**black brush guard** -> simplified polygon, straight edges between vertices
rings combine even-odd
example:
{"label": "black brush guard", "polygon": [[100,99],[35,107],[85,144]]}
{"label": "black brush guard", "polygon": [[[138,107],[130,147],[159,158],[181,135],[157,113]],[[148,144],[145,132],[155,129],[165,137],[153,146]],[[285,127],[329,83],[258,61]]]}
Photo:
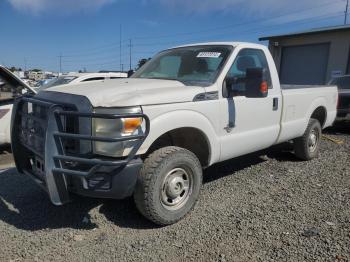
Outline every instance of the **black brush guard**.
{"label": "black brush guard", "polygon": [[[28,96],[16,100],[14,105],[11,129],[13,154],[18,171],[30,176],[43,188],[47,191],[53,204],[61,205],[70,201],[67,179],[67,177],[90,179],[94,177],[102,169],[107,167],[113,169],[113,175],[117,175],[129,163],[134,160],[137,152],[148,135],[150,128],[150,122],[148,117],[142,113],[126,114],[116,114],[82,113],[77,111],[65,110],[65,104],[58,104]],[[62,121],[65,117],[86,118],[91,120],[96,118],[107,119],[136,118],[142,118],[145,123],[145,130],[139,135],[132,135],[124,137],[113,138],[79,134],[66,132]],[[90,154],[79,154],[73,155],[65,153],[64,142],[65,139],[78,141],[103,142],[111,143],[127,141],[133,141],[132,148],[128,156],[121,159],[108,159]],[[39,112],[46,117],[41,118],[28,110],[29,105],[33,108],[44,108]],[[42,167],[38,166],[33,160],[37,158],[43,161]],[[90,166],[87,170],[78,169],[79,165]],[[28,129],[22,127],[28,125],[29,122],[33,125]],[[69,166],[65,163],[74,163],[74,165]],[[36,132],[36,127],[43,132]],[[36,142],[30,143],[25,139]]]}

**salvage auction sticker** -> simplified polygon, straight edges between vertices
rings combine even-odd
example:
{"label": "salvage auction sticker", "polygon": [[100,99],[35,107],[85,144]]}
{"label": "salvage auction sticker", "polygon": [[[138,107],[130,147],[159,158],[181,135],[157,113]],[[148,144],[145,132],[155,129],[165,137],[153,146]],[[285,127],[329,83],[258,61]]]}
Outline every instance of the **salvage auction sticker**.
{"label": "salvage auction sticker", "polygon": [[199,58],[219,58],[221,54],[220,52],[201,52],[196,56]]}

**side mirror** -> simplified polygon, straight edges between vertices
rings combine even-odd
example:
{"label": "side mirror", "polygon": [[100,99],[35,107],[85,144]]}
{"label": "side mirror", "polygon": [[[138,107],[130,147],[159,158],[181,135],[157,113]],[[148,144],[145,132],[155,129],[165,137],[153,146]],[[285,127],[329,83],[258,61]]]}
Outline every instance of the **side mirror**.
{"label": "side mirror", "polygon": [[262,98],[267,97],[268,93],[268,84],[265,78],[265,74],[264,69],[260,68],[248,68],[246,72],[245,96],[248,98]]}
{"label": "side mirror", "polygon": [[245,82],[245,78],[230,77],[226,77],[224,81],[223,88],[223,97],[226,98],[231,98],[235,96],[243,96],[245,95],[244,88]]}

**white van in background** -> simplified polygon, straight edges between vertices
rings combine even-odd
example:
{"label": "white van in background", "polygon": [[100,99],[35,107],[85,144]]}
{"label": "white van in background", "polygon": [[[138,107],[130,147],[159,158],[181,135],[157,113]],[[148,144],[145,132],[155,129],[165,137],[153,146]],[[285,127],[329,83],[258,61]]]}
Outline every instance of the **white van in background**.
{"label": "white van in background", "polygon": [[[10,128],[12,109],[12,105],[15,97],[19,95],[27,93],[31,93],[35,94],[42,90],[61,85],[71,85],[83,82],[99,82],[114,79],[127,78],[128,74],[121,72],[111,72],[89,73],[70,73],[62,75],[60,77],[53,79],[48,83],[38,88],[31,87],[4,67],[0,65],[0,145],[3,144],[11,143],[11,139]],[[12,92],[10,86],[17,86],[18,88],[17,92]],[[10,81],[12,83],[7,83]]]}
{"label": "white van in background", "polygon": [[82,82],[101,81],[105,80],[114,79],[127,78],[129,74],[122,72],[103,72],[99,73],[72,73],[64,74],[59,77],[52,80],[46,84],[40,87],[39,90],[43,90],[49,88],[60,85],[73,84],[79,83]]}

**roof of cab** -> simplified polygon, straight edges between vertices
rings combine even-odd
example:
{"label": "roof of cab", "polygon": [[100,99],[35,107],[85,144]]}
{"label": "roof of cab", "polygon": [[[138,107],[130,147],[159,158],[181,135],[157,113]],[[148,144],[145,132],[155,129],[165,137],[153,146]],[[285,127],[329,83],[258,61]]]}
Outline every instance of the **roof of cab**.
{"label": "roof of cab", "polygon": [[237,47],[241,45],[248,46],[246,47],[258,48],[267,47],[264,45],[258,44],[246,42],[233,42],[227,41],[225,42],[206,42],[200,43],[188,44],[172,47],[167,49],[167,50],[177,48],[187,47],[196,46],[212,46],[225,45],[235,47]]}

